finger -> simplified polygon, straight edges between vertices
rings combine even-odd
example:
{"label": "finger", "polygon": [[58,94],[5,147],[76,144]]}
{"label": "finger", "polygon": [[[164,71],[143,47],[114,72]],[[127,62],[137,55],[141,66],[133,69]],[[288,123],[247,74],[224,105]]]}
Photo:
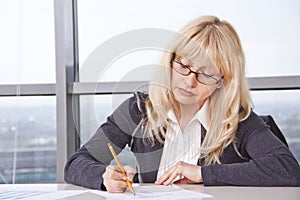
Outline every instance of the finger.
{"label": "finger", "polygon": [[127,185],[125,181],[114,181],[116,180],[112,181],[106,184],[106,188],[108,192],[113,193],[121,193],[125,191],[127,187]]}
{"label": "finger", "polygon": [[182,175],[181,174],[180,172],[176,170],[177,171],[174,171],[172,172],[167,180],[162,183],[165,185],[169,185],[176,179],[178,175]]}
{"label": "finger", "polygon": [[156,184],[161,184],[168,185],[176,178],[177,178],[178,175],[182,175],[182,173],[185,163],[181,161],[179,161],[164,174],[158,179]]}
{"label": "finger", "polygon": [[175,169],[173,166],[172,168],[171,168],[161,176],[159,177],[155,183],[156,184],[160,185],[167,181],[172,175],[172,174]]}
{"label": "finger", "polygon": [[126,180],[127,178],[127,176],[122,173],[117,166],[107,166],[106,170],[107,171],[103,174],[107,176],[105,177],[108,178],[115,180]]}
{"label": "finger", "polygon": [[124,170],[126,171],[127,179],[131,182],[133,182],[133,179],[136,173],[136,170],[130,166],[124,166]]}
{"label": "finger", "polygon": [[112,170],[110,171],[118,170],[118,167],[114,165],[108,165],[106,168],[106,170]]}
{"label": "finger", "polygon": [[127,187],[127,185],[125,181],[123,181],[127,179],[127,177],[122,174],[118,169],[117,167],[113,166],[108,166],[106,169],[105,173],[103,175],[103,183],[105,186],[108,192],[113,193],[120,193],[125,191]]}
{"label": "finger", "polygon": [[136,173],[136,170],[132,167],[128,165],[127,165],[123,167],[125,168],[123,169],[127,172],[125,173]]}
{"label": "finger", "polygon": [[155,184],[161,185],[162,184],[169,178],[171,173],[176,167],[177,166],[174,166],[172,167],[168,170],[155,181]]}
{"label": "finger", "polygon": [[155,184],[162,185],[160,184],[164,184],[162,183],[169,178],[169,173],[166,172],[166,173],[159,177],[155,182]]}

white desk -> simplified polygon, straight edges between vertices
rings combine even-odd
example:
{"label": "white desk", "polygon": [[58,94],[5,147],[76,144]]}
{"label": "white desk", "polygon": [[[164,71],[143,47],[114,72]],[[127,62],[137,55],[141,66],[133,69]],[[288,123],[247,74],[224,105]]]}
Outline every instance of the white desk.
{"label": "white desk", "polygon": [[300,200],[300,187],[205,187],[202,185],[183,185],[183,188],[194,191],[204,192],[205,193],[213,195],[213,200]]}
{"label": "white desk", "polygon": [[[187,185],[178,185],[185,189],[208,194],[213,195],[213,198],[207,198],[207,200],[300,200],[300,187],[205,187],[202,185],[196,185],[191,184]],[[50,191],[73,190],[88,190],[85,188],[69,184],[13,184],[0,184],[0,191],[15,190],[25,191],[38,190],[44,191],[48,190]],[[68,199],[77,200],[81,199],[86,200],[93,200],[95,199],[100,200],[106,198],[95,198],[91,196],[85,196],[85,193],[74,198],[65,198]]]}

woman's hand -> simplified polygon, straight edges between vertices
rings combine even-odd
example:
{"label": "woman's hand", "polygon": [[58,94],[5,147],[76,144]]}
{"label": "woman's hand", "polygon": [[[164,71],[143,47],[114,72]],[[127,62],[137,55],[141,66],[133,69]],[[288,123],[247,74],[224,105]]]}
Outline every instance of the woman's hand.
{"label": "woman's hand", "polygon": [[103,183],[106,188],[108,192],[115,193],[120,193],[125,192],[126,188],[128,187],[126,183],[127,178],[131,183],[133,180],[133,178],[136,172],[134,171],[136,170],[129,166],[124,166],[124,168],[127,174],[127,176],[122,173],[119,169],[118,166],[112,166],[110,165],[106,167],[106,170],[102,177],[103,177]]}
{"label": "woman's hand", "polygon": [[172,183],[177,177],[179,174],[179,176],[183,175],[181,176],[185,177],[173,183],[186,183],[184,184],[191,183],[199,183],[203,182],[201,171],[201,166],[190,164],[181,161],[176,164],[176,165],[172,167],[160,177],[159,177],[155,183],[155,184],[159,184],[168,185]]}

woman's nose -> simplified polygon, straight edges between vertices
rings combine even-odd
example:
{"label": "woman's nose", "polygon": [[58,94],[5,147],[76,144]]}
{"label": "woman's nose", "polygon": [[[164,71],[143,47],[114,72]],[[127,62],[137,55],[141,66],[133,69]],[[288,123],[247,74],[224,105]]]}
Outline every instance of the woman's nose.
{"label": "woman's nose", "polygon": [[185,77],[186,83],[187,81],[188,86],[192,87],[196,87],[197,85],[197,75],[193,73],[190,73],[189,75]]}

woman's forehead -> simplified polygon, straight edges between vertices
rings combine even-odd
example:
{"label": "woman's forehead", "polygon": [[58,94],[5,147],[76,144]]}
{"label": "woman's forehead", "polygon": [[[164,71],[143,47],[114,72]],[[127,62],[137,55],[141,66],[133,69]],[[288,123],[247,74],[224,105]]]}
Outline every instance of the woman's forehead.
{"label": "woman's forehead", "polygon": [[191,65],[198,66],[198,67],[202,66],[211,67],[215,66],[215,64],[211,58],[206,54],[202,53],[178,53],[180,54],[176,54],[176,58],[180,59],[180,60],[185,62]]}
{"label": "woman's forehead", "polygon": [[220,69],[219,68],[206,52],[202,51],[199,51],[195,53],[195,51],[189,53],[186,51],[182,53],[181,52],[177,52],[175,57],[176,59],[181,61],[184,64],[194,68],[194,70],[199,70],[205,72],[209,74],[218,74],[220,73]]}

